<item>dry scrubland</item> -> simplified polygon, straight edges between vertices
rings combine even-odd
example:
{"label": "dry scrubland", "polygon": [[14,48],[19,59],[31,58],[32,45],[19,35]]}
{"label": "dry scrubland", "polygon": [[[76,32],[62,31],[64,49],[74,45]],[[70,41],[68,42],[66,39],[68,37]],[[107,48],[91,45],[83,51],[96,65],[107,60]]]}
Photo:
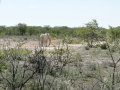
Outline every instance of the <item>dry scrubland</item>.
{"label": "dry scrubland", "polygon": [[[27,84],[25,84],[24,88],[28,88],[26,90],[32,90],[32,89],[33,88],[29,88],[33,83],[34,81],[34,90],[50,90],[51,87],[51,90],[111,90],[114,88],[112,87],[113,81],[113,66],[112,59],[110,55],[110,53],[108,49],[101,49],[99,46],[99,45],[92,48],[87,47],[86,44],[65,44],[63,47],[62,42],[62,40],[54,39],[53,38],[51,46],[46,48],[44,54],[48,62],[51,61],[51,63],[49,67],[51,71],[47,70],[49,68],[45,68],[46,72],[50,71],[48,72],[50,73],[42,73],[43,77],[39,76],[35,76],[34,78],[32,77]],[[35,53],[35,49],[38,48],[38,39],[35,37],[29,38],[31,37],[25,38],[27,37],[6,37],[0,39],[0,48],[7,47],[14,48],[18,43],[22,43],[22,46],[20,47],[25,48],[31,50]],[[120,65],[119,62],[116,66],[115,77],[114,81],[115,85],[115,90],[120,87],[120,77],[119,79],[120,73]],[[115,61],[119,60],[119,50],[118,52],[117,50],[112,52],[113,57]],[[39,81],[37,82],[37,81],[38,77],[39,77],[40,83]],[[32,61],[31,60],[32,64],[36,62]],[[42,89],[43,87],[43,86],[47,89]],[[39,52],[39,49],[37,49],[37,52]],[[30,65],[31,65],[31,63],[27,63]],[[23,62],[24,62],[24,60],[20,61]],[[17,90],[21,90],[19,89],[14,89]],[[36,87],[38,88],[35,89],[35,86]],[[38,83],[35,83],[36,80],[36,82]],[[44,86],[43,84],[44,82]]]}
{"label": "dry scrubland", "polygon": [[[17,46],[17,45],[21,43],[23,45],[20,47],[31,50],[34,52],[35,48],[38,48],[39,47],[39,43],[37,38],[36,37],[32,37],[32,39],[29,35],[29,37],[25,36],[21,37],[23,36],[20,36],[16,37],[18,36],[12,37],[13,36],[10,37],[0,38],[0,46],[2,47],[0,47],[2,50],[3,46],[7,46],[11,48],[13,48]],[[62,47],[63,46],[62,41],[63,40],[58,39],[54,39],[51,41],[51,45],[50,46],[45,48],[45,49],[49,51],[50,50],[54,50],[54,47]],[[72,47],[73,49],[74,47],[74,49],[78,47],[82,47],[84,45],[80,44],[67,44],[71,50]]]}

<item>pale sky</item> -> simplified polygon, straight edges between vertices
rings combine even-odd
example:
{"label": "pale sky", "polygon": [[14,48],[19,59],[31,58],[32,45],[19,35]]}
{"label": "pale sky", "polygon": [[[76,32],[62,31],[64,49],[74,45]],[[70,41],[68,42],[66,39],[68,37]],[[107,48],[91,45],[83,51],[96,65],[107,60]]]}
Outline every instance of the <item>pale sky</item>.
{"label": "pale sky", "polygon": [[51,27],[58,26],[59,26],[78,27],[83,26],[87,23],[91,21],[93,20],[91,19],[96,19],[100,27],[101,26],[107,28],[108,28],[109,25],[114,26],[112,27],[120,26],[120,0],[1,0],[0,5],[0,25],[10,26],[14,26],[18,24],[19,23],[24,23],[31,26],[41,26],[50,25]]}

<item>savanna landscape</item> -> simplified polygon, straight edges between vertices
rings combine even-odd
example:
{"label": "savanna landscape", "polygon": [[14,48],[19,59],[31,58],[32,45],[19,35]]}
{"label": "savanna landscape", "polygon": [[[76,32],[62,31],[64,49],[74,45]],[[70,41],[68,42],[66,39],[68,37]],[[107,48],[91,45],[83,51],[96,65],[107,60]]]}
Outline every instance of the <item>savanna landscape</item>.
{"label": "savanna landscape", "polygon": [[[52,27],[48,26],[42,27],[27,26],[26,24],[20,23],[18,25],[9,27],[0,26],[0,57],[0,90],[120,90],[120,55],[119,57],[120,49],[119,45],[120,41],[120,27],[114,27],[110,26],[109,29],[103,28],[99,26],[97,20],[93,20],[87,23],[86,23],[84,27],[69,28],[65,26],[59,27]],[[43,33],[50,33],[51,37],[51,44],[47,47],[43,47],[39,46],[39,36]]]}

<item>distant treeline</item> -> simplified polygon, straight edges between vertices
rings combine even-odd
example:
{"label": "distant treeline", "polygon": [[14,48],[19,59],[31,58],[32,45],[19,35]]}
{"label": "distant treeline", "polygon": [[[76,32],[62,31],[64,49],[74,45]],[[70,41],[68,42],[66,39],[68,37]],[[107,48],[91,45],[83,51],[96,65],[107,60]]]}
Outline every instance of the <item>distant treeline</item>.
{"label": "distant treeline", "polygon": [[77,29],[75,28],[71,28],[66,26],[62,26],[50,27],[49,25],[43,26],[45,27],[39,26],[27,26],[27,25],[23,23],[19,23],[18,25],[14,26],[10,26],[8,27],[4,26],[0,26],[0,35],[40,35],[42,33],[46,33],[46,32],[51,34],[53,37],[60,36],[64,36],[68,35],[75,36],[74,31]]}
{"label": "distant treeline", "polygon": [[110,25],[109,29],[103,28],[104,27],[99,27],[99,26],[96,20],[92,20],[92,21],[85,24],[85,26],[79,27],[75,27],[73,28],[65,26],[61,26],[51,27],[49,25],[43,26],[45,27],[39,26],[27,26],[27,25],[23,23],[19,23],[15,26],[10,26],[8,27],[4,26],[0,26],[0,33],[1,37],[3,35],[15,35],[19,36],[24,35],[30,36],[31,35],[40,35],[42,33],[46,33],[46,32],[51,34],[52,37],[67,37],[65,36],[74,37],[80,37],[85,39],[89,38],[93,39],[97,37],[99,37],[100,34],[105,37],[110,36],[108,37],[112,37],[112,39],[120,38],[120,26],[116,27],[111,27]]}

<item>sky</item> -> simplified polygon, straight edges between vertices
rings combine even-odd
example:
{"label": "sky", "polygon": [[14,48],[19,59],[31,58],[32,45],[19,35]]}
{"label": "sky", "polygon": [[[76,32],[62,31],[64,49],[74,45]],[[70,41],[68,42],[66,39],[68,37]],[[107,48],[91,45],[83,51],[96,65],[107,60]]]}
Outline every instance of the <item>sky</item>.
{"label": "sky", "polygon": [[18,24],[19,23],[23,23],[29,26],[44,26],[48,25],[52,27],[59,26],[78,27],[84,26],[86,23],[90,22],[94,19],[96,19],[100,27],[104,27],[107,28],[110,26],[111,26],[115,27],[120,26],[120,0],[1,0],[0,5],[0,27],[1,25],[8,26],[14,26]]}

